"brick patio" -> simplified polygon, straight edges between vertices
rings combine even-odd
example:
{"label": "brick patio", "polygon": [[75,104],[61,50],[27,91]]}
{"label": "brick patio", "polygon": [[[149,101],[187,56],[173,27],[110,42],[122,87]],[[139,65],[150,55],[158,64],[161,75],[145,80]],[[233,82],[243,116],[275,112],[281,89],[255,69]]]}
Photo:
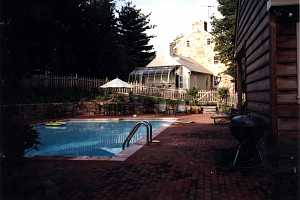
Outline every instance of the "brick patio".
{"label": "brick patio", "polygon": [[[11,199],[41,199],[46,200],[50,199],[79,200],[87,199],[110,200],[120,199],[125,200],[158,200],[201,199],[205,200],[212,199],[244,200],[275,199],[272,193],[274,186],[272,182],[274,178],[261,167],[257,167],[253,170],[236,170],[230,171],[222,165],[219,158],[225,155],[225,152],[231,152],[226,161],[232,160],[232,149],[238,144],[230,135],[228,127],[213,124],[210,115],[191,115],[187,116],[179,116],[180,120],[191,120],[195,122],[190,124],[174,124],[154,139],[161,141],[144,147],[133,155],[127,160],[122,162],[110,161],[63,161],[59,160],[53,161],[28,161],[25,166],[22,180],[20,180],[22,187],[17,184],[12,190]],[[289,193],[284,200],[296,198],[295,194]]]}

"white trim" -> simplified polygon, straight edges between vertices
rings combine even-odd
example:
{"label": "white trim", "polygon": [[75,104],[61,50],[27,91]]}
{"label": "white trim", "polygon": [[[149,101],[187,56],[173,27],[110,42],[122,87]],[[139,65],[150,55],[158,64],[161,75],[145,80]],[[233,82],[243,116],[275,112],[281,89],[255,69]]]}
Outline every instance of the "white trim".
{"label": "white trim", "polygon": [[267,3],[267,9],[268,11],[271,7],[276,6],[282,6],[295,5],[299,5],[299,0],[268,0]]}
{"label": "white trim", "polygon": [[271,3],[272,5],[271,0],[268,0],[267,3],[267,10],[269,11],[271,7]]}
{"label": "white trim", "polygon": [[271,0],[271,6],[281,6],[292,5],[296,5],[298,4],[299,6],[299,0]]}
{"label": "white trim", "polygon": [[170,75],[171,69],[169,69],[168,74],[168,85],[170,82]]}

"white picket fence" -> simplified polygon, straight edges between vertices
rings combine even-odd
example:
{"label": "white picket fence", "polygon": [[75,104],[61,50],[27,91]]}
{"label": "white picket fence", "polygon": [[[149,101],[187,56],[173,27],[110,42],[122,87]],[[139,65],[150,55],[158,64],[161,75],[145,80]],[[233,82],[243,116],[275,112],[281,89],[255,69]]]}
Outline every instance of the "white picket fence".
{"label": "white picket fence", "polygon": [[[120,93],[127,93],[132,92],[132,94],[143,96],[160,97],[160,98],[178,100],[186,100],[191,99],[193,98],[189,95],[188,95],[186,90],[180,89],[175,89],[163,88],[153,87],[142,85],[131,85],[134,87],[130,88],[119,88],[113,89],[113,92]],[[206,102],[213,103],[217,103],[218,101],[218,94],[216,90],[199,90],[197,95],[195,99],[196,100],[200,103],[208,103]]]}
{"label": "white picket fence", "polygon": [[23,83],[27,86],[32,87],[53,88],[75,88],[86,89],[88,90],[97,88],[107,82],[107,80],[95,78],[87,77],[80,77],[76,75],[74,76],[70,75],[68,76],[50,75],[34,75],[32,78],[23,80]]}
{"label": "white picket fence", "polygon": [[137,95],[148,96],[159,97],[167,99],[186,99],[188,95],[187,94],[186,90],[178,89],[172,89],[153,87],[141,85],[133,85],[133,88],[131,89],[132,93]]}
{"label": "white picket fence", "polygon": [[196,100],[201,103],[207,103],[205,102],[213,103],[217,103],[219,99],[218,98],[218,94],[217,90],[199,90],[196,97]]}
{"label": "white picket fence", "polygon": [[[87,77],[71,76],[47,75],[36,75],[29,79],[23,80],[23,84],[27,86],[35,87],[50,88],[78,88],[87,90],[96,89],[107,82],[109,81],[102,79]],[[137,84],[133,84],[131,88],[117,88],[111,89],[112,92],[117,93],[131,93],[136,95],[145,96],[158,97],[166,99],[181,100],[190,100],[193,98],[189,95],[188,95],[186,90],[181,89],[165,88],[153,87]],[[195,100],[200,103],[218,103],[219,101],[218,94],[217,90],[199,90],[196,96]],[[233,104],[237,101],[235,95],[231,95],[228,99],[228,104]]]}

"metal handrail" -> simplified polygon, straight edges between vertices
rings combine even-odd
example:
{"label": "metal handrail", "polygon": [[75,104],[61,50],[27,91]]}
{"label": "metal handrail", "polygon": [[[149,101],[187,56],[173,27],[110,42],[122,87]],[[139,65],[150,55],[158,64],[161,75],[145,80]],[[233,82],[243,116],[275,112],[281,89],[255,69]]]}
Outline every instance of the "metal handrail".
{"label": "metal handrail", "polygon": [[152,143],[152,124],[148,121],[144,120],[143,122],[147,123],[149,127],[149,131],[150,135],[149,134],[150,143]]}
{"label": "metal handrail", "polygon": [[124,150],[127,145],[128,148],[130,141],[139,128],[143,125],[146,127],[147,131],[147,144],[151,143],[152,141],[152,126],[150,122],[146,121],[140,121],[142,122],[138,122],[129,133],[122,145],[122,149]]}

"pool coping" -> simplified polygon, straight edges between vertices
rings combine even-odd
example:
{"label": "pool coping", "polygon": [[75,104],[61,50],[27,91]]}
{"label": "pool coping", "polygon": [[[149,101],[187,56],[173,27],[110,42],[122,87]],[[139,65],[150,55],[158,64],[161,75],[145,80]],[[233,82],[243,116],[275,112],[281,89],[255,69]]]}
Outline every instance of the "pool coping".
{"label": "pool coping", "polygon": [[[43,156],[25,157],[25,159],[30,160],[64,160],[64,161],[68,160],[77,161],[75,160],[82,161],[87,160],[94,161],[125,161],[136,152],[143,147],[149,144],[147,144],[142,140],[145,140],[145,136],[133,144],[130,144],[130,146],[124,150],[123,150],[114,156],[110,157],[102,156]],[[123,118],[91,118],[85,119],[77,118],[73,118],[62,120],[65,121],[69,121],[73,122],[80,121],[84,121],[88,122],[89,121],[93,122],[98,121],[112,121],[110,120],[119,121],[141,121],[145,120],[160,121],[171,121],[170,125],[168,126],[162,127],[153,132],[152,137],[153,135],[153,139],[156,137],[165,130],[177,122],[178,118],[172,118],[168,117],[164,118],[141,118],[125,117]],[[44,124],[42,123],[37,123],[40,124]]]}

